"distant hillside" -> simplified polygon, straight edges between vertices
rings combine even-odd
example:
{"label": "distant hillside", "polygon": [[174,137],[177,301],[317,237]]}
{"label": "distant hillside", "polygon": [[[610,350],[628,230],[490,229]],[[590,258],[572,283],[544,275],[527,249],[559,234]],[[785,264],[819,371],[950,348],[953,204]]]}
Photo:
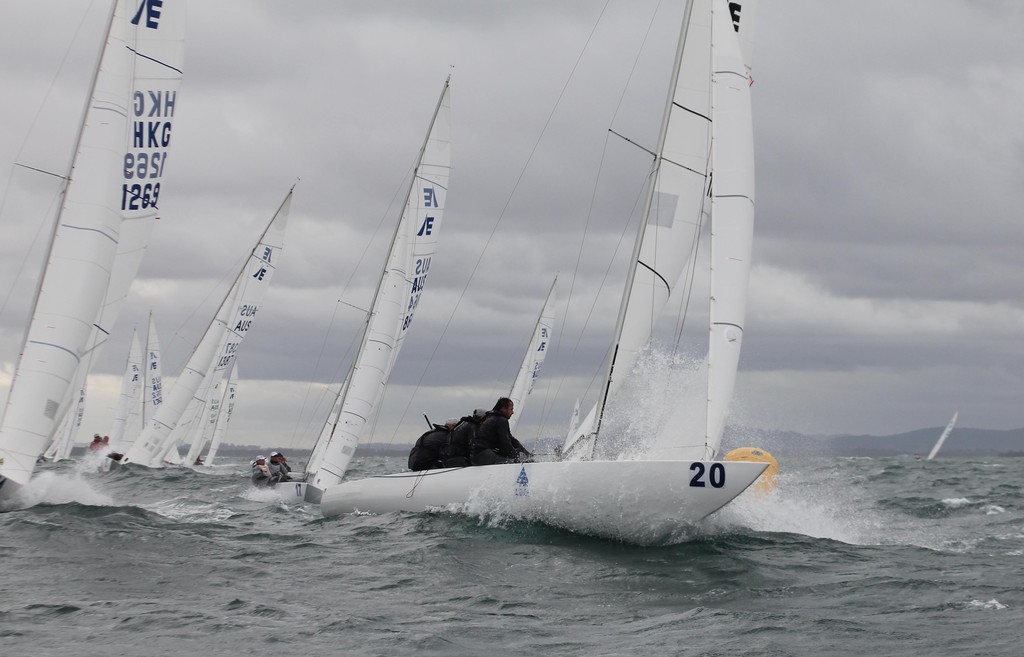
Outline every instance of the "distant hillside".
{"label": "distant hillside", "polygon": [[[899,434],[883,436],[862,435],[812,436],[791,432],[769,432],[754,430],[732,430],[726,433],[725,443],[728,448],[743,445],[759,446],[775,454],[806,454],[852,456],[876,456],[907,454],[927,455],[945,427],[933,427]],[[1024,428],[1009,430],[990,430],[958,427],[954,429],[943,446],[941,456],[950,457],[1011,455],[1024,457]]]}

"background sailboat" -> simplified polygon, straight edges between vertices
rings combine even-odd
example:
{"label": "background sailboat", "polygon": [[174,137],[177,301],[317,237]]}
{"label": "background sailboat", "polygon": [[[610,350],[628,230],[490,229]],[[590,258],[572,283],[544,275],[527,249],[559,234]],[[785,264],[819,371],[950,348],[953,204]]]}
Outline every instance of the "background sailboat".
{"label": "background sailboat", "polygon": [[55,227],[51,237],[46,266],[37,289],[31,318],[0,428],[0,498],[8,497],[30,480],[37,458],[53,439],[55,428],[83,387],[91,356],[110,332],[141,259],[158,208],[183,69],[184,1],[166,0],[160,5],[119,0],[111,11],[104,48],[95,73]]}
{"label": "background sailboat", "polygon": [[514,405],[515,413],[509,420],[510,431],[514,433],[515,429],[522,414],[526,399],[532,391],[548,352],[554,325],[555,313],[554,309],[555,291],[557,280],[556,276],[543,305],[522,363],[509,395]]}
{"label": "background sailboat", "polygon": [[933,447],[925,460],[933,460],[953,430],[958,418],[958,411],[955,411],[952,417]]}
{"label": "background sailboat", "polygon": [[212,466],[228,427],[234,407],[238,387],[237,370],[237,360],[232,368],[219,406],[214,430],[209,449],[203,460],[203,465]]}
{"label": "background sailboat", "polygon": [[269,286],[280,259],[292,194],[290,190],[243,265],[210,324],[172,388],[139,438],[123,456],[121,464],[136,463],[152,467],[160,467],[169,453],[176,449],[180,434],[175,432],[179,426],[184,427],[192,417],[182,418],[191,405],[197,413],[203,407],[212,385],[216,383],[233,364],[239,347],[258,313],[263,296]]}

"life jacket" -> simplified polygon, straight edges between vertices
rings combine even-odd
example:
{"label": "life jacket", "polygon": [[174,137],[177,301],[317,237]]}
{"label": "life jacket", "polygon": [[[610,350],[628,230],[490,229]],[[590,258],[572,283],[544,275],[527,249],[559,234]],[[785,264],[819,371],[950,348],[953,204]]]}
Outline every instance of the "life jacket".
{"label": "life jacket", "polygon": [[461,418],[458,424],[451,430],[443,456],[444,467],[465,467],[470,465],[470,447],[480,423],[483,419],[485,411],[478,409],[473,414]]}
{"label": "life jacket", "polygon": [[408,464],[409,470],[420,471],[444,467],[442,455],[448,442],[450,431],[443,425],[434,425],[434,428],[420,436],[414,445],[409,455]]}

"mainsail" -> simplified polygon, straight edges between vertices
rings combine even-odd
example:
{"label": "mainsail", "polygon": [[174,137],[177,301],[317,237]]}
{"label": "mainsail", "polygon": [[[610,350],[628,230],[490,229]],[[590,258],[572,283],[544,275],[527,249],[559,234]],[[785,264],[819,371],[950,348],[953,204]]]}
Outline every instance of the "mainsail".
{"label": "mainsail", "polygon": [[[672,295],[693,252],[700,227],[710,220],[713,206],[729,219],[712,232],[712,267],[720,270],[713,275],[711,341],[728,341],[725,355],[718,346],[710,346],[709,402],[708,429],[700,451],[713,455],[720,439],[725,407],[731,395],[742,327],[753,213],[753,169],[748,80],[740,52],[739,17],[751,3],[727,3],[722,0],[693,0],[687,4],[659,138],[654,153],[647,194],[614,335],[609,365],[598,402],[568,437],[563,448],[563,459],[593,458],[606,404],[618,391],[650,338],[654,325]],[[734,99],[716,105],[723,86],[746,89],[746,127],[743,123],[742,100]],[[724,167],[720,173],[715,167],[712,186],[713,162]],[[726,122],[713,134],[713,123]],[[715,207],[712,195],[722,197]],[[717,244],[735,239],[736,245]]]}
{"label": "mainsail", "polygon": [[367,423],[373,416],[383,396],[386,384],[411,323],[425,285],[441,226],[447,193],[450,165],[450,88],[446,79],[415,168],[403,212],[396,229],[384,270],[380,278],[357,356],[346,378],[346,382],[306,467],[307,481],[320,490],[341,481]]}
{"label": "mainsail", "polygon": [[0,428],[0,495],[6,496],[30,480],[37,457],[51,441],[57,424],[80,389],[74,382],[85,380],[80,368],[87,367],[89,356],[109,333],[135,274],[158,208],[183,67],[184,1],[164,0],[162,4],[119,0],[111,11],[104,50],[97,67],[68,175],[63,201],[50,242],[45,270],[37,290],[31,318]]}

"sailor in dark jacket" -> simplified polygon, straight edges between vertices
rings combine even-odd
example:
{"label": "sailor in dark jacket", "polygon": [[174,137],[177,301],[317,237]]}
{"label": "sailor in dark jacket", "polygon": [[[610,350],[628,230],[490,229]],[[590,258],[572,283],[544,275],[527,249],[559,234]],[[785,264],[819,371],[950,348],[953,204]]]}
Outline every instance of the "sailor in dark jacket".
{"label": "sailor in dark jacket", "polygon": [[470,445],[470,457],[472,465],[485,465],[524,462],[533,456],[510,433],[509,420],[514,412],[514,404],[509,398],[503,397],[498,399],[492,411],[489,411],[477,430]]}
{"label": "sailor in dark jacket", "polygon": [[443,452],[448,443],[451,430],[458,422],[458,418],[450,418],[442,425],[434,424],[432,429],[421,436],[414,445],[409,455],[408,466],[410,470],[419,471],[445,467],[443,460]]}

